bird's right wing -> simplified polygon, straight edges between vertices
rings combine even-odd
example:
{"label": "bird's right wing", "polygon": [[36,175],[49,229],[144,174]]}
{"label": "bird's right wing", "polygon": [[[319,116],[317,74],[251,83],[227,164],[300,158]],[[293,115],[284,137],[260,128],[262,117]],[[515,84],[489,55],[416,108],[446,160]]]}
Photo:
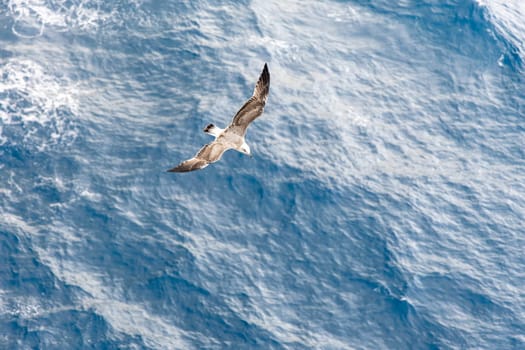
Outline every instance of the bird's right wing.
{"label": "bird's right wing", "polygon": [[215,141],[214,142],[207,144],[201,148],[199,152],[192,158],[184,161],[172,169],[168,170],[168,172],[188,172],[204,168],[210,164],[219,160],[224,152],[229,149],[224,143]]}

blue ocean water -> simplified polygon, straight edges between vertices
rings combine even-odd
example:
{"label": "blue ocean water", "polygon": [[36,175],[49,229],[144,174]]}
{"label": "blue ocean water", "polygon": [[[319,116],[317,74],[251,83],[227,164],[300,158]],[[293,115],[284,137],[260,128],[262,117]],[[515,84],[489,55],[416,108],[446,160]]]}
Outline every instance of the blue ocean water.
{"label": "blue ocean water", "polygon": [[[0,9],[0,349],[525,349],[525,4],[520,0],[299,1],[295,0],[237,1],[67,0],[3,0]],[[201,131],[209,122],[224,127],[250,94],[265,61],[271,72],[270,94],[264,115],[251,126],[247,135],[254,159],[229,150],[220,161],[197,173],[173,174],[165,171],[192,155],[211,138]]]}

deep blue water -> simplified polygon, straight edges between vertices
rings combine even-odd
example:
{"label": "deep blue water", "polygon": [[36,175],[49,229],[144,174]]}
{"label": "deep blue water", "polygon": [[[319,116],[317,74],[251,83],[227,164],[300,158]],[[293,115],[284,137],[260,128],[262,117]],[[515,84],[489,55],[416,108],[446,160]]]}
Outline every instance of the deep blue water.
{"label": "deep blue water", "polygon": [[[0,9],[0,349],[525,349],[525,5],[519,0],[306,1],[292,0],[239,1],[55,0],[3,0]],[[211,138],[201,131],[210,122],[223,128],[251,93],[264,62],[268,62],[272,81],[265,113],[250,127],[247,137],[254,159],[229,150],[220,161],[199,172],[172,174],[165,171],[192,155]]]}

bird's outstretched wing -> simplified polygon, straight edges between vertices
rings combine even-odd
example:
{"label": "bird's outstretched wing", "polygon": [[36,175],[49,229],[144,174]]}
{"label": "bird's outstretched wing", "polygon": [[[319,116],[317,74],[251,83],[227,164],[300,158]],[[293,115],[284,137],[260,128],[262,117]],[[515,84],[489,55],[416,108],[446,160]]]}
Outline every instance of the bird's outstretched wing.
{"label": "bird's outstretched wing", "polygon": [[231,131],[243,137],[249,124],[263,113],[264,107],[269,93],[270,81],[270,76],[267,64],[265,63],[263,70],[256,84],[252,97],[244,104],[233,118],[232,122],[228,127]]}
{"label": "bird's outstretched wing", "polygon": [[192,158],[182,162],[177,166],[167,171],[169,172],[188,172],[204,168],[210,164],[219,160],[224,152],[230,148],[221,142],[214,141],[214,142],[207,144],[201,148],[197,154]]}

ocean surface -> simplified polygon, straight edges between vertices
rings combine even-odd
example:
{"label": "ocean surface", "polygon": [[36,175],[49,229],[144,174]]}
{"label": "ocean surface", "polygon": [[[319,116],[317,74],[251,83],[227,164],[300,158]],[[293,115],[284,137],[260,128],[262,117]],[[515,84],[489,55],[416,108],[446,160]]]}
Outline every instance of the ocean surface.
{"label": "ocean surface", "polygon": [[[525,349],[525,3],[521,0],[343,0],[171,1],[137,0],[0,0],[0,349]],[[201,131],[210,122],[224,128],[251,93],[265,61],[271,73],[270,93],[264,114],[251,125],[247,137],[254,159],[232,150],[204,170],[183,174],[166,173],[212,139]]]}

